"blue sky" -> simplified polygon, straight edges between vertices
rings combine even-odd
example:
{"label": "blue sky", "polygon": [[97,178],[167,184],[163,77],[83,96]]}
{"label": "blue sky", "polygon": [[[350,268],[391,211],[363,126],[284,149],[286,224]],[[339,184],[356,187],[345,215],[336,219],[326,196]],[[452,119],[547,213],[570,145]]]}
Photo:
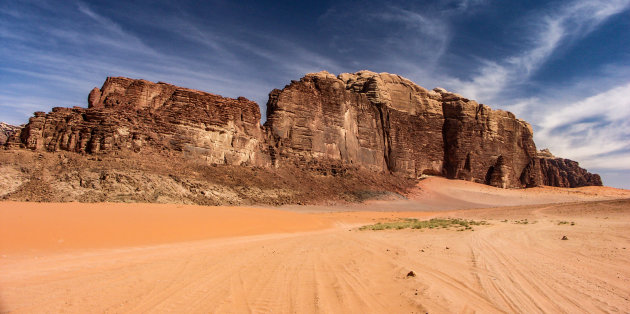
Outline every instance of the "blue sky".
{"label": "blue sky", "polygon": [[48,111],[54,106],[85,106],[87,95],[93,87],[100,87],[107,76],[123,76],[166,82],[232,97],[243,96],[260,103],[263,114],[268,92],[310,72],[326,70],[332,73],[353,72],[364,69],[400,74],[429,89],[440,86],[496,108],[510,110],[533,125],[537,147],[550,149],[555,155],[576,160],[587,169],[601,173],[606,185],[630,188],[630,0],[503,1],[499,0],[373,1],[21,1],[4,0],[0,4],[0,120],[15,124],[25,123],[34,110]]}

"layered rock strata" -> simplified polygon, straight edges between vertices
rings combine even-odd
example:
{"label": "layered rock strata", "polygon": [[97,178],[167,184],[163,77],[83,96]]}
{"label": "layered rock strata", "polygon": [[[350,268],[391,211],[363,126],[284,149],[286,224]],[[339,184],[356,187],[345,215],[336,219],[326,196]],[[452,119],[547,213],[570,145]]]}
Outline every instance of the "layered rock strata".
{"label": "layered rock strata", "polygon": [[118,77],[109,77],[101,89],[93,89],[88,98],[88,108],[53,108],[51,113],[36,112],[24,128],[9,139],[7,145],[11,147],[21,146],[35,150],[58,151],[62,150],[83,153],[107,153],[125,150],[139,152],[148,145],[159,149],[181,151],[195,156],[210,163],[238,165],[266,165],[268,161],[264,146],[264,138],[260,123],[260,111],[257,104],[244,98],[233,99],[163,83],[155,83]]}
{"label": "layered rock strata", "polygon": [[6,144],[10,147],[24,147],[35,150],[57,151],[62,150],[84,153],[114,153],[121,150],[142,151],[144,147],[181,151],[212,164],[247,165],[282,167],[289,164],[326,173],[358,169],[392,173],[413,179],[428,174],[473,181],[505,188],[545,185],[566,186],[601,185],[601,179],[581,168],[574,162],[537,153],[531,126],[508,112],[491,108],[442,89],[427,90],[398,75],[361,71],[354,74],[345,73],[338,76],[323,72],[309,74],[279,90],[271,91],[267,105],[267,120],[264,126],[260,126],[260,113],[257,104],[244,98],[232,99],[166,84],[123,78],[108,78],[102,88],[91,90],[88,99],[88,108],[54,108],[51,113],[38,112],[21,131],[13,134]]}

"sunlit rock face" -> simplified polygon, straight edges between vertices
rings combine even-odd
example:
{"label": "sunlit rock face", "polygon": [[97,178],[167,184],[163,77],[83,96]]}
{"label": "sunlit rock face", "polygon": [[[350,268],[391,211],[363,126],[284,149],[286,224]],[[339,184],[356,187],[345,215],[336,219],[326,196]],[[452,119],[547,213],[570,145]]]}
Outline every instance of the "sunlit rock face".
{"label": "sunlit rock face", "polygon": [[295,81],[281,90],[272,91],[267,107],[267,121],[266,126],[275,142],[276,162],[311,162],[315,160],[326,160],[381,171],[391,171],[402,175],[416,177],[424,173],[441,174],[444,150],[441,129],[444,120],[438,93],[427,90],[400,76],[363,71],[352,74],[345,73],[336,77],[326,72],[308,74],[299,81]]}
{"label": "sunlit rock face", "polygon": [[531,126],[508,111],[496,110],[440,88],[428,90],[398,75],[365,71],[335,75],[325,72],[309,74],[270,94],[267,106],[267,120],[264,126],[260,125],[260,112],[257,104],[242,97],[234,99],[166,84],[119,77],[109,77],[100,89],[95,87],[88,95],[88,108],[53,108],[51,113],[37,112],[22,129],[12,133],[6,141],[5,147],[49,151],[67,151],[89,154],[115,154],[124,151],[140,154],[154,152],[182,152],[185,156],[204,163],[271,167],[296,166],[326,174],[359,170],[393,173],[402,177],[415,178],[428,174],[473,181],[504,188],[546,185],[569,187],[602,184],[599,176],[587,172],[572,161],[554,157],[547,151],[537,152]]}
{"label": "sunlit rock face", "polygon": [[244,98],[233,99],[163,83],[156,83],[119,77],[109,77],[100,89],[94,88],[88,96],[88,108],[54,108],[51,113],[36,112],[19,134],[15,134],[9,142],[9,146],[22,146],[35,150],[57,151],[62,150],[83,153],[107,153],[125,150],[140,152],[147,146],[169,150],[186,152],[210,163],[244,165],[268,165],[267,155],[262,153],[264,141],[263,133],[260,124],[260,111],[257,104]]}
{"label": "sunlit rock face", "polygon": [[[499,187],[529,187],[544,184],[563,186],[602,185],[594,176],[584,175],[572,185],[562,171],[552,171],[565,162],[541,160],[534,144],[532,128],[528,123],[515,117],[512,113],[491,108],[440,88],[428,90],[398,75],[363,71],[352,74],[346,73],[335,76],[325,71],[307,75],[298,81],[293,81],[283,89],[272,91],[267,106],[267,121],[265,125],[270,135],[273,161],[277,165],[287,162],[309,165],[321,163],[320,168],[332,164],[337,164],[391,172],[410,177],[418,177],[424,174],[440,174],[450,178],[469,180]],[[553,179],[559,176],[565,179]]]}

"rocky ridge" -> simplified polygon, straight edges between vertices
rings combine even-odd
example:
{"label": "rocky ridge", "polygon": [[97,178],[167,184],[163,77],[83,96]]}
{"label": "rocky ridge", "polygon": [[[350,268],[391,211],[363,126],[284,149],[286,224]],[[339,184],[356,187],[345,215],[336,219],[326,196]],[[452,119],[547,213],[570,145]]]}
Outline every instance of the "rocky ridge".
{"label": "rocky ridge", "polygon": [[[402,191],[408,182],[427,174],[474,181],[505,188],[544,185],[571,187],[602,184],[599,176],[588,172],[572,161],[554,157],[536,150],[530,125],[506,111],[496,110],[440,88],[427,90],[398,75],[362,71],[352,74],[346,73],[336,76],[326,72],[312,73],[270,93],[267,108],[267,122],[260,126],[260,112],[257,104],[242,97],[233,99],[167,84],[119,77],[109,77],[100,89],[94,88],[88,96],[88,108],[53,108],[51,113],[37,112],[22,129],[12,134],[4,146],[11,150],[26,148],[35,152],[72,152],[107,160],[115,159],[120,161],[107,163],[110,168],[122,163],[137,164],[149,159],[161,161],[170,172],[160,172],[154,181],[174,181],[172,191],[181,189],[182,180],[176,172],[187,164],[171,168],[173,160],[182,160],[205,166],[246,167],[240,169],[261,169],[250,174],[264,178],[276,177],[275,185],[283,186],[280,200],[267,200],[272,203],[298,202],[299,196],[286,192],[298,185],[292,176],[315,178],[322,175],[332,177],[340,194],[345,193],[343,180],[351,180],[354,189]],[[215,188],[206,187],[220,171],[198,179],[202,181],[184,186],[187,201],[195,203],[226,203],[217,198],[207,201]],[[111,181],[110,170],[100,169],[87,177],[60,170],[52,180],[62,182],[100,182],[99,186]],[[240,172],[235,170],[227,181],[232,194],[240,195]],[[129,183],[127,195],[135,188],[144,191],[141,201],[152,201],[151,188]],[[281,178],[275,176],[284,169],[294,169],[303,175],[292,172]],[[380,174],[389,183],[381,185],[373,174]],[[89,185],[93,194],[104,189]],[[144,168],[132,166],[140,177]]]}

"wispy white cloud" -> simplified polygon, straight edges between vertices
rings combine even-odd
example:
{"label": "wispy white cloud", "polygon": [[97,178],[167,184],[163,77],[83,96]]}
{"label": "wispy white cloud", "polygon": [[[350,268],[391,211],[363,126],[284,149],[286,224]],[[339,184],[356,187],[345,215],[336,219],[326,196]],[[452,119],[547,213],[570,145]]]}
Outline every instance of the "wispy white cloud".
{"label": "wispy white cloud", "polygon": [[547,9],[551,13],[541,12],[534,12],[527,28],[527,33],[535,35],[525,40],[526,44],[522,53],[510,56],[502,60],[484,60],[476,75],[471,80],[451,79],[447,84],[460,93],[483,102],[494,102],[499,94],[509,89],[513,89],[523,84],[558,50],[587,35],[612,16],[627,10],[630,5],[630,0],[574,0],[557,9]]}
{"label": "wispy white cloud", "polygon": [[[451,38],[451,32],[449,23],[438,16],[432,16],[413,11],[400,8],[392,7],[388,11],[384,11],[371,15],[387,22],[403,23],[408,29],[412,31],[410,35],[404,36],[393,35],[386,38],[386,44],[408,49],[418,55],[422,55],[423,63],[424,67],[434,67],[445,52]],[[414,63],[418,63],[417,59]]]}
{"label": "wispy white cloud", "polygon": [[[133,51],[140,51],[144,54],[159,55],[152,47],[145,44],[139,37],[134,35],[130,32],[126,31],[117,23],[106,17],[95,12],[85,3],[79,2],[77,6],[78,11],[88,17],[97,24],[98,32],[91,32],[87,33],[83,30],[72,28],[67,28],[62,30],[58,29],[52,29],[51,32],[56,32],[59,37],[66,32],[66,39],[73,38],[76,40],[87,40],[95,44],[102,45],[103,47]],[[89,34],[89,38],[85,37]]]}
{"label": "wispy white cloud", "polygon": [[[622,152],[604,156],[592,156],[586,157],[580,160],[580,165],[583,167],[587,167],[587,169],[596,169],[619,170],[630,170],[630,153],[626,152]],[[629,185],[628,181],[625,181],[626,185]]]}
{"label": "wispy white cloud", "polygon": [[[36,2],[39,10],[14,9],[17,5],[0,6],[0,41],[0,58],[12,61],[0,66],[0,77],[12,76],[12,80],[0,80],[0,109],[13,112],[10,122],[21,123],[35,110],[49,110],[52,105],[84,105],[88,90],[101,84],[106,75],[118,75],[164,81],[234,97],[242,95],[264,104],[268,91],[308,72],[328,70],[336,73],[364,69],[393,72],[410,78],[427,87],[444,84],[466,96],[496,106],[508,99],[514,105],[502,106],[535,124],[537,146],[550,148],[557,155],[578,160],[583,166],[604,169],[628,169],[630,105],[623,95],[630,95],[630,84],[618,84],[630,80],[630,68],[623,64],[603,68],[599,75],[542,89],[538,95],[510,93],[529,83],[530,78],[566,47],[584,38],[613,16],[629,8],[630,0],[575,0],[531,14],[528,19],[514,22],[525,24],[521,30],[526,36],[514,36],[513,43],[521,43],[519,52],[496,59],[469,59],[466,63],[479,65],[470,79],[453,79],[442,73],[454,38],[458,19],[471,16],[490,2],[485,0],[440,0],[429,6],[415,7],[408,2],[382,4],[366,3],[362,6],[335,4],[318,22],[313,38],[296,38],[291,32],[281,33],[233,24],[224,25],[179,7],[162,7],[170,14],[162,15],[157,23],[151,6],[146,11],[124,10],[109,11],[88,2],[63,2],[61,10],[45,1]],[[452,69],[466,75],[471,70],[467,67]],[[160,36],[147,36],[146,32],[157,32]]]}
{"label": "wispy white cloud", "polygon": [[[85,105],[85,96],[93,86],[99,86],[106,76],[125,76],[170,82],[176,84],[222,94],[233,97],[240,96],[267,95],[269,87],[249,81],[247,90],[242,88],[242,78],[230,76],[226,69],[215,69],[220,63],[171,54],[155,49],[147,44],[137,35],[83,3],[69,4],[57,11],[51,11],[43,17],[26,10],[20,11],[19,19],[0,21],[0,35],[6,45],[0,45],[0,55],[3,59],[12,61],[0,67],[2,75],[11,76],[12,80],[0,80],[2,89],[0,107],[4,113],[2,119],[14,123],[23,123],[34,110],[48,111],[52,105]],[[11,91],[24,94],[23,100],[11,96]],[[62,93],[79,95],[71,98],[59,98]],[[38,10],[57,10],[44,4]],[[225,55],[218,55],[215,60],[225,60]],[[221,66],[236,67],[240,64],[232,63]],[[15,83],[28,80],[29,85]],[[35,93],[43,97],[27,97]],[[199,37],[194,32],[191,37]],[[8,84],[13,84],[10,90]]]}
{"label": "wispy white cloud", "polygon": [[440,5],[429,7],[424,5],[421,9],[405,3],[389,3],[383,4],[368,3],[360,6],[350,6],[341,4],[331,7],[320,19],[320,24],[323,30],[331,35],[331,48],[336,50],[343,59],[346,71],[367,69],[397,73],[418,80],[422,81],[433,76],[433,71],[448,48],[452,38],[451,19],[453,13],[444,9]]}
{"label": "wispy white cloud", "polygon": [[630,97],[630,82],[586,98],[575,103],[555,105],[549,104],[548,109],[541,112],[541,122],[535,135],[536,142],[541,147],[551,147],[553,152],[560,156],[581,161],[582,165],[587,167],[602,168],[630,169]]}

